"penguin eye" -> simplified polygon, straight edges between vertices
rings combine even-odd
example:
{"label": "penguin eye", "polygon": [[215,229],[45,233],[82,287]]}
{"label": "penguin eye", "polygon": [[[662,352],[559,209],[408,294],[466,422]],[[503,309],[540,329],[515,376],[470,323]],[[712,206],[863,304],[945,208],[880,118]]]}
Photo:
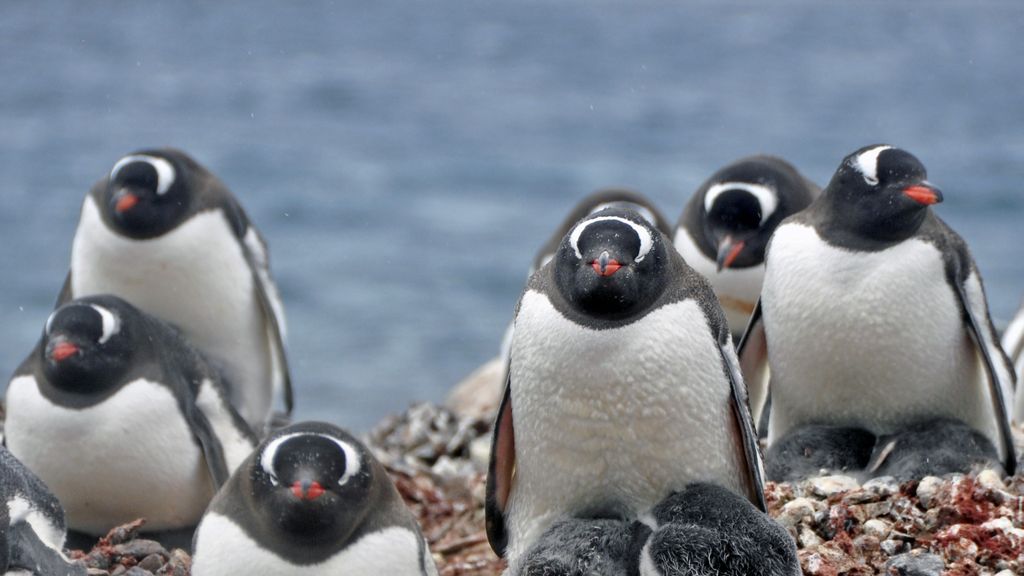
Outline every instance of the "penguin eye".
{"label": "penguin eye", "polygon": [[859,172],[864,180],[869,186],[873,187],[879,185],[879,156],[883,151],[893,148],[887,145],[882,145],[871,148],[862,152],[854,157],[851,162],[852,167]]}
{"label": "penguin eye", "polygon": [[157,195],[162,195],[166,194],[175,181],[176,175],[174,167],[166,159],[149,155],[138,154],[127,156],[119,160],[114,166],[110,174],[110,180],[114,181],[121,172],[128,166],[135,163],[143,163],[152,168],[156,175],[156,182],[155,191]]}
{"label": "penguin eye", "polygon": [[97,312],[100,316],[102,329],[101,334],[97,342],[102,345],[109,341],[111,337],[117,334],[120,329],[120,323],[118,318],[110,311],[105,308],[95,305],[91,305],[91,308]]}

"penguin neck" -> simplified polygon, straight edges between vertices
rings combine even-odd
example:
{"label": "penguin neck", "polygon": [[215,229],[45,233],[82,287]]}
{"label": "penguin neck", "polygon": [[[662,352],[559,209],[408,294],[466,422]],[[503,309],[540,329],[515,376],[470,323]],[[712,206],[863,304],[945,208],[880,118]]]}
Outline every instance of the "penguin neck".
{"label": "penguin neck", "polygon": [[926,209],[891,214],[882,216],[865,209],[852,209],[849,201],[841,202],[834,196],[827,196],[813,213],[814,224],[820,235],[827,243],[843,248],[865,251],[881,251],[916,236],[931,212]]}

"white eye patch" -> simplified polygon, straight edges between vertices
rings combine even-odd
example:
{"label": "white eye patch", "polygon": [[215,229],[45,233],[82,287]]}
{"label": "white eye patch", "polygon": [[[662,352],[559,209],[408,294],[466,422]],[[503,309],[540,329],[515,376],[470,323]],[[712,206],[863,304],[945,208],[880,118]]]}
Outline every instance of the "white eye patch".
{"label": "white eye patch", "polygon": [[111,337],[119,332],[120,328],[120,324],[119,320],[113,313],[106,309],[96,305],[89,305],[100,315],[102,322],[102,334],[98,341],[101,345],[107,342]]}
{"label": "white eye patch", "polygon": [[762,185],[744,182],[726,182],[713,185],[705,192],[704,202],[705,211],[710,213],[715,202],[721,194],[729,190],[742,190],[752,195],[757,201],[761,209],[761,216],[759,225],[763,225],[771,216],[778,206],[778,198],[776,193],[772,188]]}
{"label": "white eye patch", "polygon": [[44,330],[47,335],[51,334],[53,321],[58,311],[54,311],[48,318],[46,322]]}
{"label": "white eye patch", "polygon": [[646,207],[642,205],[627,201],[614,201],[600,204],[592,209],[588,214],[593,214],[601,211],[607,208],[620,208],[625,207],[635,211],[643,217],[648,222],[653,226],[657,226],[657,221],[652,211]]}
{"label": "white eye patch", "polygon": [[279,481],[272,465],[281,444],[292,438],[309,435],[322,437],[335,443],[341,449],[345,456],[345,472],[337,483],[342,486],[352,477],[360,472],[362,465],[358,451],[352,446],[330,435],[305,432],[300,432],[282,436],[273,440],[266,446],[260,459],[260,464],[262,468],[268,475],[274,485],[278,485]]}
{"label": "white eye patch", "polygon": [[570,233],[570,244],[574,251],[577,258],[582,260],[582,255],[578,246],[579,238],[588,226],[597,222],[613,220],[628,225],[637,235],[640,245],[639,251],[634,261],[638,263],[644,259],[651,249],[653,244],[653,240],[648,230],[637,224],[629,220],[616,216],[601,216],[581,223]]}
{"label": "white eye patch", "polygon": [[866,183],[873,186],[878,184],[877,164],[880,153],[893,147],[886,145],[882,145],[867,150],[861,153],[852,161],[852,165],[857,171],[861,173]]}
{"label": "white eye patch", "polygon": [[165,194],[174,183],[176,175],[174,168],[169,161],[165,159],[148,155],[129,155],[119,160],[114,166],[110,174],[110,179],[113,180],[121,169],[126,165],[135,162],[145,162],[151,165],[157,173],[157,185],[156,192],[159,196]]}

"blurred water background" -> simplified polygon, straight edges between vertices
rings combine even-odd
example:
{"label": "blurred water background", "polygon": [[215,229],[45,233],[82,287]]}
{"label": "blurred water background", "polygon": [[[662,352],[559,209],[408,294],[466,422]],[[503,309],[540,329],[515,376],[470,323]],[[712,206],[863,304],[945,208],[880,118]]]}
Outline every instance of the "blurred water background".
{"label": "blurred water background", "polygon": [[915,152],[947,197],[936,211],[966,238],[981,267],[995,317],[1008,320],[1024,291],[1024,64],[1024,2],[679,2],[567,0],[498,2],[405,0],[289,2],[249,0],[233,2],[7,2],[0,9],[0,371],[10,374],[36,341],[65,274],[81,198],[121,155],[140,147],[175,145],[191,153],[231,186],[272,246],[272,265],[286,304],[299,417],[326,419],[361,431],[416,399],[440,400],[451,385],[496,352],[534,252],[577,198],[599,187],[624,184],[650,195],[674,221],[690,193],[715,169],[741,156],[758,152],[779,153],[823,185],[844,155],[864,144],[887,141]]}

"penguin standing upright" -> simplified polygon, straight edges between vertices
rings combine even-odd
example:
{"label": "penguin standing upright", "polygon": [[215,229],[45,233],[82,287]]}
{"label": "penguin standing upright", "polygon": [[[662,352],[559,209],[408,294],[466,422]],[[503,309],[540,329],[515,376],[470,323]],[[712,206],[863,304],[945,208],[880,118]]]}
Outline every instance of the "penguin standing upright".
{"label": "penguin standing upright", "polygon": [[45,484],[12,455],[6,448],[0,445],[0,495],[3,499],[0,522],[0,574],[36,574],[48,576],[85,576],[87,570],[82,564],[70,562],[62,552],[66,536],[66,527],[64,511],[59,501],[50,493]]}
{"label": "penguin standing upright", "polygon": [[[926,424],[934,421],[976,448],[978,433],[990,442],[1011,473],[1015,461],[1005,403],[1013,387],[1012,368],[1000,347],[988,311],[980,275],[964,241],[928,208],[943,197],[927,179],[925,167],[912,154],[886,144],[863,147],[845,158],[822,195],[806,210],[787,219],[777,228],[767,252],[767,267],[760,304],[741,347],[741,358],[756,418],[768,393],[757,376],[768,362],[771,372],[769,476],[773,476],[773,450],[780,439],[807,426],[824,427],[815,432],[814,444],[834,425],[847,440],[850,431],[867,432],[862,446],[847,446],[853,460],[874,461],[873,470],[887,457],[898,462],[900,452],[921,444],[934,451],[934,438],[944,438]],[[963,449],[948,439],[954,461]],[[868,457],[881,445],[875,439],[887,439],[880,455]],[[961,468],[975,455],[963,454]],[[902,429],[909,433],[901,442],[897,436]],[[953,471],[940,468],[929,473]]]}
{"label": "penguin standing upright", "polygon": [[674,235],[674,244],[689,265],[709,279],[726,315],[731,332],[737,340],[745,329],[760,292],[763,279],[765,250],[772,233],[783,219],[807,207],[820,192],[819,187],[799,173],[795,167],[779,157],[760,155],[741,159],[720,169],[701,185],[686,204],[680,217]]}
{"label": "penguin standing upright", "polygon": [[232,401],[252,428],[260,431],[270,418],[275,389],[284,394],[285,410],[291,414],[292,394],[285,352],[285,327],[283,310],[269,272],[266,244],[230,191],[212,173],[181,151],[166,148],[136,152],[118,160],[108,175],[95,184],[85,199],[72,248],[70,271],[58,304],[85,296],[110,293],[120,296],[141,309],[179,327],[224,374]]}
{"label": "penguin standing upright", "polygon": [[564,237],[554,258],[530,278],[515,315],[506,388],[495,424],[486,498],[487,533],[493,549],[509,559],[513,574],[521,555],[556,521],[567,516],[635,519],[673,492],[699,481],[717,483],[764,508],[759,452],[735,355],[723,314],[706,280],[686,265],[666,236],[633,210],[605,209],[583,218]]}
{"label": "penguin standing upright", "polygon": [[[625,188],[607,188],[592,193],[580,200],[548,239],[534,255],[527,277],[551,260],[565,235],[582,217],[610,207],[634,210],[659,230],[667,235],[671,234],[671,227],[668,221],[651,201],[640,193]],[[504,384],[504,370],[507,363],[508,349],[512,332],[510,324],[503,336],[499,354],[478,368],[457,385],[449,395],[445,403],[462,417],[491,417],[500,401]]]}
{"label": "penguin standing upright", "polygon": [[335,426],[310,421],[281,429],[266,438],[215,497],[194,536],[193,576],[240,576],[258,573],[267,576],[375,576],[381,574],[400,576],[436,576],[437,572],[423,535],[382,466],[358,440]]}
{"label": "penguin standing upright", "polygon": [[1002,345],[1005,351],[1014,365],[1018,383],[1017,387],[1013,417],[1017,423],[1024,423],[1024,386],[1019,383],[1024,374],[1024,306],[1022,306],[1003,334]]}
{"label": "penguin standing upright", "polygon": [[199,353],[174,329],[115,296],[97,296],[70,301],[51,313],[39,343],[16,371],[6,391],[5,441],[10,451],[41,478],[65,506],[70,529],[99,537],[115,526],[144,516],[147,530],[165,532],[194,527],[215,491],[256,444],[253,434],[228,401],[217,372],[207,365]]}

